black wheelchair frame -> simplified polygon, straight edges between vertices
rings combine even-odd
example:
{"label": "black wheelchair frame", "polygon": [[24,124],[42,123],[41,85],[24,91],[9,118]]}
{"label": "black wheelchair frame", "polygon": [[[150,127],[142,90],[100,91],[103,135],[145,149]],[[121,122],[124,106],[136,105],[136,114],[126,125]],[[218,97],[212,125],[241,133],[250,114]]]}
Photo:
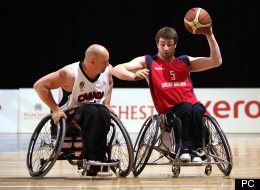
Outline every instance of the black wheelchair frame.
{"label": "black wheelchair frame", "polygon": [[[206,156],[206,161],[195,163],[197,162],[183,162],[179,159],[182,142],[181,137],[178,142],[175,142],[174,128],[177,127],[177,133],[181,136],[182,131],[181,126],[181,122],[179,118],[175,116],[175,125],[170,129],[171,149],[163,150],[159,147],[162,143],[162,133],[166,131],[165,122],[165,115],[160,115],[156,114],[153,116],[148,117],[142,126],[135,143],[134,148],[135,153],[134,164],[133,172],[134,176],[138,176],[142,172],[146,165],[154,165],[167,164],[172,165],[172,170],[174,177],[178,177],[180,173],[180,166],[202,166],[206,165],[205,174],[209,176],[212,171],[212,164],[216,164],[221,171],[226,176],[230,174],[233,166],[232,155],[231,149],[225,134],[224,133],[215,118],[209,115],[205,115],[203,118],[203,146],[202,150]],[[155,158],[151,156],[154,150],[160,155]],[[207,135],[207,141],[206,143],[205,136]],[[178,143],[178,146],[175,145]]]}
{"label": "black wheelchair frame", "polygon": [[[53,125],[52,119],[52,115],[49,114],[42,119],[34,131],[30,140],[27,155],[27,166],[29,173],[32,178],[41,178],[45,176],[50,170],[53,166],[57,160],[67,160],[72,165],[77,165],[80,160],[80,156],[82,148],[82,144],[80,132],[80,127],[76,125],[73,126],[67,125],[64,118],[61,119],[57,125]],[[131,139],[126,129],[121,121],[110,111],[111,120],[111,124],[110,129],[107,136],[107,146],[106,161],[112,171],[118,176],[126,177],[132,171],[133,165],[133,148],[132,144]],[[67,133],[68,129],[72,130],[73,132]],[[55,128],[55,133],[53,133],[53,128]],[[110,163],[117,163],[114,165]]]}

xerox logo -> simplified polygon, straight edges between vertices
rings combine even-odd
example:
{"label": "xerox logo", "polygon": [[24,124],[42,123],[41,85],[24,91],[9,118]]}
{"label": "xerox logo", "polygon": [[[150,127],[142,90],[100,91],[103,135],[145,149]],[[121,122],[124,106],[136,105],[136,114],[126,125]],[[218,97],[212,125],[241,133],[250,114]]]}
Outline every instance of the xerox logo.
{"label": "xerox logo", "polygon": [[209,114],[214,115],[219,118],[224,118],[222,119],[229,118],[234,118],[236,119],[242,116],[247,116],[248,118],[255,119],[260,118],[260,101],[256,100],[247,101],[241,100],[235,101],[234,104],[224,100],[220,100],[213,103],[212,101],[208,101],[204,104]]}

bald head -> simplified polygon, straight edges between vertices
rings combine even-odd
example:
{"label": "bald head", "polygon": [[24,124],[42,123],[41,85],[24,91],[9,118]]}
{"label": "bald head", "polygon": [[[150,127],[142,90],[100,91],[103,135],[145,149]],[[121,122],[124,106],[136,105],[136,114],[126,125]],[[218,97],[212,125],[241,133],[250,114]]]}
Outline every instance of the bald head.
{"label": "bald head", "polygon": [[95,58],[99,56],[105,56],[109,54],[107,49],[103,46],[98,44],[94,44],[90,46],[89,46],[86,51],[85,53],[85,57],[87,58],[91,58],[95,57]]}
{"label": "bald head", "polygon": [[[83,65],[89,77],[94,78],[99,74],[105,71],[106,67],[109,66],[109,53],[107,49],[103,46],[98,44],[94,44],[90,46],[86,49]],[[94,77],[91,77],[92,76]]]}

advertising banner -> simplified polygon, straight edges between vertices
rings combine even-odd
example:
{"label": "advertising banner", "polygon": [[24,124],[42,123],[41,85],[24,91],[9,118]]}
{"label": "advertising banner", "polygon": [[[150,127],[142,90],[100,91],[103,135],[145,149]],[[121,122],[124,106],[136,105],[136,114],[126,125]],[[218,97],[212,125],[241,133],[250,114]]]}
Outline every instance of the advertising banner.
{"label": "advertising banner", "polygon": [[[224,132],[229,133],[260,133],[260,89],[248,89],[244,88],[238,89],[224,89],[222,88],[218,89],[214,88],[212,89],[195,89],[195,92],[199,101],[205,105],[207,112],[217,120]],[[116,113],[122,121],[129,132],[138,132],[147,117],[156,113],[157,113],[153,105],[149,89],[148,88],[132,89],[126,89],[114,88],[111,102]]]}
{"label": "advertising banner", "polygon": [[[33,89],[27,88],[29,89],[19,89],[19,117],[18,128],[18,132],[22,133],[33,132],[36,127],[40,121],[43,117],[50,113],[50,109],[41,101],[37,94],[35,90]],[[53,93],[55,94],[55,90]]]}
{"label": "advertising banner", "polygon": [[18,105],[19,97],[18,90],[1,90],[0,88],[0,133],[17,133],[18,113]]}
{"label": "advertising banner", "polygon": [[199,100],[204,104],[209,114],[215,117],[224,131],[228,133],[260,133],[260,89],[246,88],[236,89],[210,88],[212,89],[198,89],[195,91]]}
{"label": "advertising banner", "polygon": [[[227,89],[219,88],[212,88],[210,89],[195,89],[195,92],[199,101],[204,104],[207,110],[208,114],[212,115],[218,122],[225,133],[260,133],[260,89],[244,88]],[[1,123],[0,132],[18,132],[22,133],[33,132],[33,131],[41,119],[50,112],[49,108],[41,101],[34,90],[35,89],[19,89],[19,95],[17,91],[0,91],[0,119]],[[151,116],[157,113],[152,101],[149,89],[147,88],[114,88],[112,94],[111,105],[114,110],[125,126],[130,133],[138,133],[142,125],[145,121],[147,117]],[[57,91],[53,91],[54,96],[57,98]],[[19,99],[19,106],[17,105]]]}

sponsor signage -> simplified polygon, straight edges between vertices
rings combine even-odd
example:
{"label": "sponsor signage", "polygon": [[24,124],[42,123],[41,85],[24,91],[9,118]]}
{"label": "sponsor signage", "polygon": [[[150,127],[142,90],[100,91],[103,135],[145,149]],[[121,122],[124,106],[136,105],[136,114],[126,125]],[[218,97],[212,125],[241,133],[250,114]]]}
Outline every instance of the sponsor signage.
{"label": "sponsor signage", "polygon": [[[212,115],[217,120],[224,132],[229,133],[260,133],[260,89],[246,89],[242,88],[236,89],[219,89],[211,88],[209,89],[195,89],[195,92],[199,101],[204,104],[207,110],[208,114]],[[149,89],[148,88],[132,89],[120,89],[115,88],[113,91],[111,103],[116,113],[125,125],[129,132],[138,132],[147,117],[156,113],[157,113],[153,105]]]}
{"label": "sponsor signage", "polygon": [[[225,133],[260,133],[260,88],[246,88],[225,89],[221,88],[211,88],[209,89],[195,89],[195,92],[199,101],[204,104],[207,110],[208,114],[212,115],[218,122]],[[9,90],[0,90],[0,132],[17,132],[22,133],[33,132],[33,131],[43,117],[50,113],[49,109],[39,98],[34,90],[35,89],[27,88],[29,89]],[[157,113],[153,105],[151,96],[148,88],[114,88],[112,94],[111,105],[114,110],[125,126],[130,133],[138,133],[142,125],[145,121],[147,117],[151,116]],[[57,91],[52,91],[56,100],[57,100]]]}
{"label": "sponsor signage", "polygon": [[29,89],[19,89],[19,117],[18,128],[18,132],[22,133],[33,132],[36,127],[42,118],[46,116],[46,115],[50,113],[50,109],[45,105],[37,95],[34,89],[27,88]]}
{"label": "sponsor signage", "polygon": [[0,90],[0,133],[17,133],[18,111],[18,107],[19,95],[18,90]]}

